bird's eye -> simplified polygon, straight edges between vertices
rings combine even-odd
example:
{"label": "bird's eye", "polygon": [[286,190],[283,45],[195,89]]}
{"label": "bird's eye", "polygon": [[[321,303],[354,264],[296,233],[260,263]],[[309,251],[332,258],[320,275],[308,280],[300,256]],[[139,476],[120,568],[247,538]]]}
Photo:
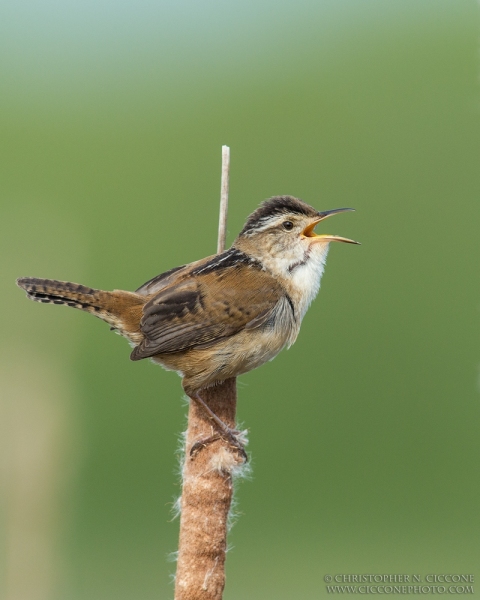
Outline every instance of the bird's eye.
{"label": "bird's eye", "polygon": [[287,220],[288,221],[284,221],[282,225],[285,230],[290,231],[292,230],[294,226],[292,222]]}

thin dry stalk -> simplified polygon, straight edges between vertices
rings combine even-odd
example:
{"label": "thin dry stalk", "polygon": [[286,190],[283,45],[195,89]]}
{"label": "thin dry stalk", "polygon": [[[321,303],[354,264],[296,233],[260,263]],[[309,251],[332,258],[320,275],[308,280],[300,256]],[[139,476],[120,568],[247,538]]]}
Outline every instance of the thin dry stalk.
{"label": "thin dry stalk", "polygon": [[217,253],[223,252],[225,248],[228,207],[229,181],[230,157],[230,148],[224,145],[222,148],[222,164],[221,187],[220,212],[217,249]]}
{"label": "thin dry stalk", "polygon": [[[233,496],[233,472],[243,461],[235,450],[229,448],[222,439],[205,446],[192,457],[189,453],[192,446],[199,439],[208,437],[214,433],[211,423],[205,412],[196,402],[190,401],[183,473],[179,546],[175,590],[175,600],[221,600],[225,583],[225,560],[226,556],[228,516]],[[235,428],[236,398],[236,379],[232,378],[215,387],[202,391],[202,398],[219,418],[231,428]],[[228,146],[222,146],[222,168],[221,201],[218,246],[218,252],[222,252],[225,246],[228,199],[230,153]]]}

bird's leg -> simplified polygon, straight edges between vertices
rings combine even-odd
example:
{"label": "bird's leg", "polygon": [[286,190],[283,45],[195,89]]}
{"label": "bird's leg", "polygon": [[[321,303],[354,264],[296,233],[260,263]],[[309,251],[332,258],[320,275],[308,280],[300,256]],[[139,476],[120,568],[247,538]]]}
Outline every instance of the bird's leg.
{"label": "bird's leg", "polygon": [[190,451],[190,455],[193,455],[202,448],[215,441],[222,439],[226,440],[230,445],[237,449],[239,453],[246,463],[248,461],[248,457],[241,439],[242,435],[242,432],[233,429],[226,425],[210,408],[198,394],[193,394],[190,398],[198,403],[206,412],[210,420],[214,422],[219,433],[217,433],[205,438],[203,438],[194,443]]}

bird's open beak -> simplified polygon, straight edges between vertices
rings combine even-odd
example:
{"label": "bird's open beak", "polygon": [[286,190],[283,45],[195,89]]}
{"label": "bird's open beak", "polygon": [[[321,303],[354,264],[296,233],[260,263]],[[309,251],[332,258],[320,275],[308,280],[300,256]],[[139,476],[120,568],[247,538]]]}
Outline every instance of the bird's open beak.
{"label": "bird's open beak", "polygon": [[355,210],[351,208],[341,208],[339,209],[335,209],[318,213],[318,218],[314,222],[307,226],[303,232],[303,236],[310,238],[313,238],[312,241],[325,242],[331,242],[336,241],[349,243],[356,244],[360,243],[351,239],[339,236],[323,234],[319,235],[314,232],[316,225],[325,219],[335,214],[342,212],[351,211]]}

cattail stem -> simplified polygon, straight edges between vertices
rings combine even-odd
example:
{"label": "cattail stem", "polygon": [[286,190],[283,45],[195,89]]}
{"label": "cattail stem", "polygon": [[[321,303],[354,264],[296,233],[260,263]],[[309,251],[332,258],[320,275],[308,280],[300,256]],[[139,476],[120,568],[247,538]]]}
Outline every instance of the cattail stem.
{"label": "cattail stem", "polygon": [[[189,454],[189,450],[198,439],[211,435],[212,427],[201,406],[191,400],[189,410],[182,492],[180,534],[175,593],[175,600],[221,600],[225,583],[225,563],[227,544],[227,525],[233,490],[232,474],[238,463],[238,456],[226,446],[224,441],[219,440],[204,447],[193,458]],[[221,385],[202,391],[202,398],[225,424],[231,427],[235,427],[236,393],[236,381],[233,377]]]}
{"label": "cattail stem", "polygon": [[[244,462],[237,452],[220,439],[202,448],[191,457],[190,450],[197,440],[211,436],[214,431],[205,410],[196,402],[190,401],[184,463],[182,472],[183,478],[182,496],[180,501],[181,511],[179,546],[175,590],[175,600],[221,600],[225,583],[225,560],[226,556],[228,516],[233,496],[233,473]],[[236,378],[230,378],[220,385],[201,391],[202,398],[222,421],[231,428],[235,428],[236,398]],[[218,252],[223,252],[225,244],[228,201],[229,147],[222,146],[222,174],[220,218],[218,244]]]}

